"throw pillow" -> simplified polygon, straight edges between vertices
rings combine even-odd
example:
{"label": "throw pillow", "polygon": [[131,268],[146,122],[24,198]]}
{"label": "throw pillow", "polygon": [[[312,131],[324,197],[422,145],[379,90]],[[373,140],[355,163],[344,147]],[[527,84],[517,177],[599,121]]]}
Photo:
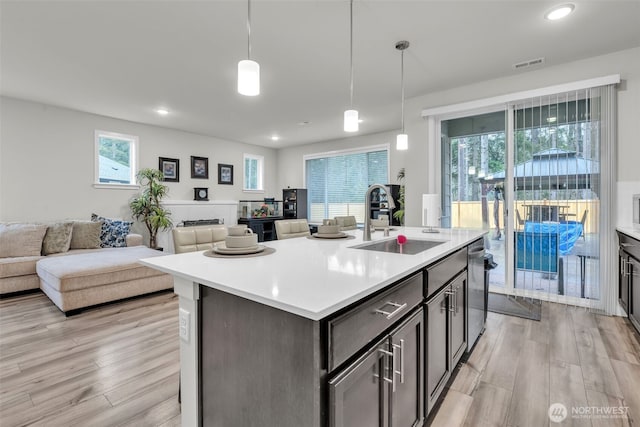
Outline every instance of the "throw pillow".
{"label": "throw pillow", "polygon": [[94,221],[102,221],[102,225],[100,238],[101,242],[101,247],[126,247],[126,237],[129,233],[132,222],[128,221],[111,219],[102,217],[92,213],[91,220]]}
{"label": "throw pillow", "polygon": [[42,244],[42,254],[47,255],[69,251],[72,236],[73,224],[72,222],[61,222],[48,225]]}
{"label": "throw pillow", "polygon": [[0,224],[0,258],[28,256],[40,256],[43,239],[47,229],[47,225],[43,224],[33,224],[12,223],[8,224]]}
{"label": "throw pillow", "polygon": [[102,225],[102,221],[74,221],[73,223],[71,239],[70,245],[70,249],[99,249],[101,246],[101,242],[100,238]]}

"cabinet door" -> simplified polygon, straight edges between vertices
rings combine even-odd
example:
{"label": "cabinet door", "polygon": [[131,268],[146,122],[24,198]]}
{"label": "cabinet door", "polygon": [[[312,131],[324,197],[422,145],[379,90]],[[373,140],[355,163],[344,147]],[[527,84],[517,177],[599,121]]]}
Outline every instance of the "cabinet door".
{"label": "cabinet door", "polygon": [[466,325],[466,321],[465,317],[466,313],[465,309],[467,286],[467,273],[463,272],[451,283],[450,287],[452,303],[449,305],[452,307],[451,314],[451,321],[450,340],[452,359],[450,368],[452,371],[466,349],[465,329]]}
{"label": "cabinet door", "polygon": [[623,251],[619,251],[619,302],[621,306],[628,315],[629,313],[628,303],[629,301],[629,276],[625,274],[629,267],[626,264],[628,257]]}
{"label": "cabinet door", "polygon": [[447,337],[448,333],[449,301],[446,293],[449,289],[448,285],[427,303],[427,315],[426,324],[427,336],[426,340],[427,346],[426,350],[427,372],[427,393],[428,411],[431,409],[443,387],[449,373],[449,349]]}
{"label": "cabinet door", "polygon": [[417,313],[412,316],[391,335],[391,351],[393,355],[392,368],[394,372],[394,382],[391,386],[391,395],[390,409],[391,417],[390,426],[395,427],[413,427],[422,425],[424,416],[423,379],[424,353],[424,314],[421,308]]}
{"label": "cabinet door", "polygon": [[630,298],[629,303],[629,309],[628,311],[630,320],[637,330],[640,332],[640,262],[630,257],[628,257],[627,272],[629,279]]}
{"label": "cabinet door", "polygon": [[330,427],[367,427],[388,426],[388,391],[387,382],[384,378],[391,379],[388,352],[388,339],[374,348],[338,374],[339,375],[329,382]]}

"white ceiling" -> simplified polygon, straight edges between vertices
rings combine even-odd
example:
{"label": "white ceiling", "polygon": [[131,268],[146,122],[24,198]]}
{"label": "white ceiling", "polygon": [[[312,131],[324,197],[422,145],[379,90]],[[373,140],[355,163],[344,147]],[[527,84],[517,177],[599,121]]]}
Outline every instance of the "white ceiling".
{"label": "white ceiling", "polygon": [[[0,88],[3,95],[232,140],[273,147],[282,147],[350,136],[342,131],[342,113],[349,105],[349,0],[252,0],[252,58],[261,63],[261,96],[250,98],[236,93],[236,67],[239,60],[246,59],[246,0],[212,1],[159,0],[131,1],[4,1],[0,1],[1,37]],[[545,21],[543,13],[561,1],[453,1],[355,0],[354,5],[354,104],[363,120],[361,134],[397,129],[400,122],[400,55],[394,44],[403,38],[412,44],[405,53],[406,98],[521,72],[512,69],[514,63],[544,56],[544,67],[640,46],[640,1],[575,1],[576,11],[563,21]],[[161,118],[153,110],[165,105],[172,113]],[[269,139],[273,133],[283,137],[276,143]]]}

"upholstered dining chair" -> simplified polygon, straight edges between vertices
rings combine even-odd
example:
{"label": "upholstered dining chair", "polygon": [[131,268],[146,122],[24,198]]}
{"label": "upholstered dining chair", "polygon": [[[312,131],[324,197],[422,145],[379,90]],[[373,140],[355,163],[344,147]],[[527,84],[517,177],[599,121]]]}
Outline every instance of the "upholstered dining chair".
{"label": "upholstered dining chair", "polygon": [[306,219],[291,219],[289,220],[281,220],[275,221],[276,233],[277,239],[280,240],[298,237],[310,236],[310,231],[308,223]]}
{"label": "upholstered dining chair", "polygon": [[337,223],[340,227],[341,231],[358,229],[357,228],[357,222],[355,216],[336,216],[335,219]]}

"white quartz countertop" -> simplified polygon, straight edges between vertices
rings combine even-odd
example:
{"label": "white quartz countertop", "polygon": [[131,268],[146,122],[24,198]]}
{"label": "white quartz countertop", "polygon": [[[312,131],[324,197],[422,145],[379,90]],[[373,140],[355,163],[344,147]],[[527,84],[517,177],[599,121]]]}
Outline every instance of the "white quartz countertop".
{"label": "white quartz countertop", "polygon": [[314,320],[320,320],[345,307],[463,247],[485,234],[482,230],[443,230],[436,234],[421,233],[422,228],[407,228],[392,230],[389,237],[383,237],[383,231],[372,232],[372,241],[396,238],[398,234],[404,234],[409,239],[438,240],[446,243],[414,255],[388,253],[352,248],[363,244],[361,230],[346,231],[356,239],[309,239],[305,237],[260,243],[276,250],[273,254],[257,257],[233,258],[215,258],[205,256],[203,252],[197,252],[140,259],[142,264],[194,282]]}
{"label": "white quartz countertop", "polygon": [[623,227],[619,226],[615,228],[621,232],[638,240],[640,240],[640,230],[634,228],[630,226],[631,227]]}

